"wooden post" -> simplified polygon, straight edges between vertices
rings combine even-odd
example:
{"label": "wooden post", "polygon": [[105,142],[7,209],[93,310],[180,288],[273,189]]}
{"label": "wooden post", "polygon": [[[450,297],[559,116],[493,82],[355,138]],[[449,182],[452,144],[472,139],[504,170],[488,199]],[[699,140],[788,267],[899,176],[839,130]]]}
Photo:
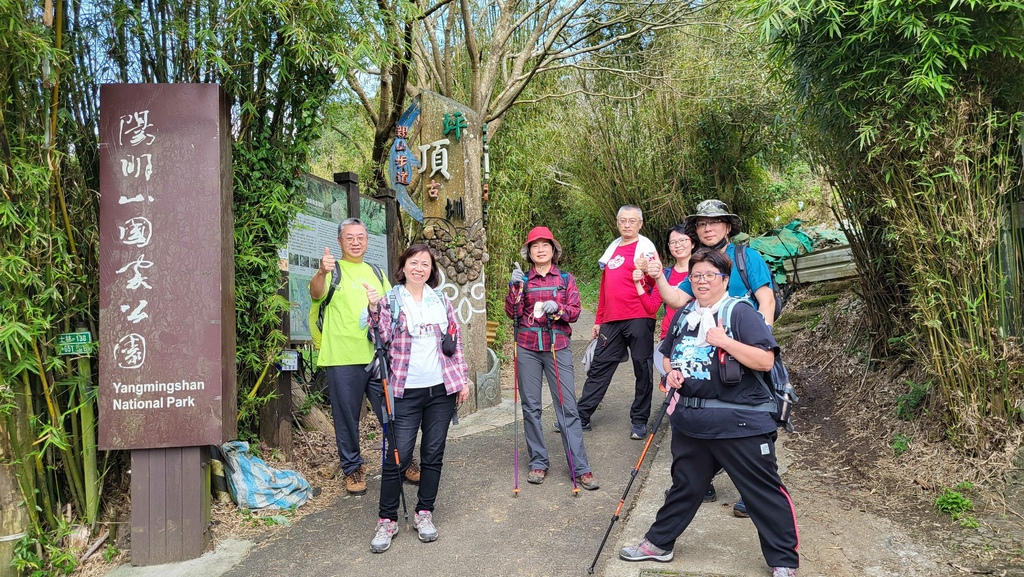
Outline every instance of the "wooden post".
{"label": "wooden post", "polygon": [[[387,188],[378,188],[375,198],[382,200],[385,204],[386,216],[386,224],[388,233],[389,263],[397,263],[401,254],[406,249],[406,241],[403,234],[394,190]],[[393,272],[388,270],[389,274]]]}
{"label": "wooden post", "polygon": [[211,487],[209,446],[203,446],[131,451],[131,565],[152,565],[168,563],[194,558],[211,546],[210,525]]}
{"label": "wooden post", "polygon": [[333,178],[334,182],[345,189],[347,194],[348,210],[348,217],[360,218],[358,175],[352,172],[338,172],[333,174]]}
{"label": "wooden post", "polygon": [[[294,455],[293,445],[292,412],[292,373],[288,371],[278,371],[277,378],[274,382],[274,395],[260,410],[260,436],[269,446],[279,449],[284,453],[286,460],[291,461]],[[290,314],[287,310],[282,317],[282,330],[286,338],[290,338]],[[289,299],[287,277],[289,273],[283,272],[284,282],[279,294],[285,299]]]}

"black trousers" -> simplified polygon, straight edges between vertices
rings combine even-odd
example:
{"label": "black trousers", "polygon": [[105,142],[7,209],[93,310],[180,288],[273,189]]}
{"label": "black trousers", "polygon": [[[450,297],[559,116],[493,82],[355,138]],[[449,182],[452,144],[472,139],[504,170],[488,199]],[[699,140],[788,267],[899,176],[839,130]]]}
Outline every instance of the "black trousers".
{"label": "black trousers", "polygon": [[646,536],[651,543],[663,549],[673,550],[675,542],[692,520],[701,504],[709,483],[720,467],[724,468],[741,494],[751,519],[757,529],[763,556],[770,567],[799,567],[798,549],[799,539],[795,511],[789,495],[778,474],[774,442],[775,434],[729,439],[697,439],[684,434],[672,428],[672,485]]}
{"label": "black trousers", "polygon": [[360,467],[364,462],[360,452],[359,433],[359,418],[362,410],[364,396],[370,400],[370,404],[379,421],[382,417],[383,390],[380,378],[375,374],[365,370],[365,365],[353,365],[327,366],[326,370],[333,422],[335,431],[337,448],[343,474],[348,475]]}
{"label": "black trousers", "polygon": [[422,430],[420,457],[421,476],[418,491],[418,500],[414,511],[433,511],[439,487],[446,441],[450,423],[456,408],[457,394],[447,394],[444,383],[427,388],[405,389],[402,398],[396,398],[394,405],[394,429],[401,467],[394,462],[394,451],[390,442],[390,433],[384,437],[387,441],[386,459],[383,467],[379,505],[379,518],[398,520],[402,474],[410,462],[418,430]]}
{"label": "black trousers", "polygon": [[580,419],[584,423],[590,422],[592,416],[606,394],[612,378],[628,346],[632,361],[635,378],[635,392],[630,414],[632,424],[646,424],[650,417],[653,388],[652,366],[654,319],[642,318],[607,322],[600,325],[600,329],[598,345],[583,387],[578,405]]}

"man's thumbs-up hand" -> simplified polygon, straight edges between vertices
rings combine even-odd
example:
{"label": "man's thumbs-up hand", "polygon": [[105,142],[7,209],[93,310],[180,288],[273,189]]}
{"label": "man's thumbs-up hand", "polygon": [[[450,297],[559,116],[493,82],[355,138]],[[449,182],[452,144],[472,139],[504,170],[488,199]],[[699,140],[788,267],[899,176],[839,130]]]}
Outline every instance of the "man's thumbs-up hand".
{"label": "man's thumbs-up hand", "polygon": [[323,256],[321,260],[320,266],[320,270],[326,273],[329,273],[333,271],[336,265],[336,259],[332,256],[328,247],[325,247]]}

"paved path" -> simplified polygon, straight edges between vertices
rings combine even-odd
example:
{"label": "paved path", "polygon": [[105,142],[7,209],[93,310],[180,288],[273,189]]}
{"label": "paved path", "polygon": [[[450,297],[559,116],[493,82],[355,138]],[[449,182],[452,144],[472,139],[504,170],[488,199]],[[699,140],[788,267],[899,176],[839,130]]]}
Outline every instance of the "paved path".
{"label": "paved path", "polygon": [[[389,552],[373,555],[368,548],[376,524],[379,477],[369,479],[369,491],[363,497],[342,496],[330,509],[306,516],[255,545],[236,541],[223,542],[218,550],[191,562],[144,568],[120,567],[110,574],[116,577],[167,577],[199,575],[206,577],[381,575],[409,577],[486,576],[555,577],[586,574],[644,444],[628,438],[632,382],[631,364],[620,365],[606,399],[592,419],[594,430],[585,434],[586,450],[602,488],[574,496],[559,438],[553,431],[554,414],[548,405],[543,418],[552,463],[547,480],[540,486],[525,483],[528,466],[524,440],[520,446],[520,495],[512,498],[512,467],[513,409],[511,400],[470,416],[452,429],[435,517],[441,538],[432,544],[419,543],[414,529],[403,525]],[[720,502],[704,505],[676,547],[676,559],[670,563],[627,563],[616,558],[619,548],[638,541],[651,523],[670,482],[667,426],[664,422],[594,572],[607,577],[688,576],[766,577],[771,574],[760,553],[756,532],[749,520],[732,517],[731,506],[738,496],[725,474],[715,479]],[[779,448],[780,465],[796,502],[802,530],[802,576],[939,575],[942,567],[930,561],[930,553],[908,541],[896,526],[859,510],[843,515],[821,485],[800,481],[808,471],[785,471],[790,460],[784,441]],[[583,313],[573,345],[577,364],[577,393],[585,380],[578,362],[594,316]],[[865,538],[853,538],[854,527],[872,527]],[[415,503],[414,487],[405,485],[410,506]],[[652,422],[661,404],[656,393]]]}

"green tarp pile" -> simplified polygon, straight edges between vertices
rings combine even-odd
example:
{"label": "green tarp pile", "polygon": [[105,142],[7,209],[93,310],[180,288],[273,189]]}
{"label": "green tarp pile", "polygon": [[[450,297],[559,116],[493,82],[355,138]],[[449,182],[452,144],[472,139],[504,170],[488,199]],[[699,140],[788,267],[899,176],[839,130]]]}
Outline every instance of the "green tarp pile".
{"label": "green tarp pile", "polygon": [[848,244],[845,234],[841,230],[820,226],[804,226],[800,220],[793,220],[775,233],[759,237],[751,237],[743,232],[733,237],[733,243],[746,243],[761,254],[774,274],[777,283],[784,284],[786,280],[783,259],[835,246]]}

